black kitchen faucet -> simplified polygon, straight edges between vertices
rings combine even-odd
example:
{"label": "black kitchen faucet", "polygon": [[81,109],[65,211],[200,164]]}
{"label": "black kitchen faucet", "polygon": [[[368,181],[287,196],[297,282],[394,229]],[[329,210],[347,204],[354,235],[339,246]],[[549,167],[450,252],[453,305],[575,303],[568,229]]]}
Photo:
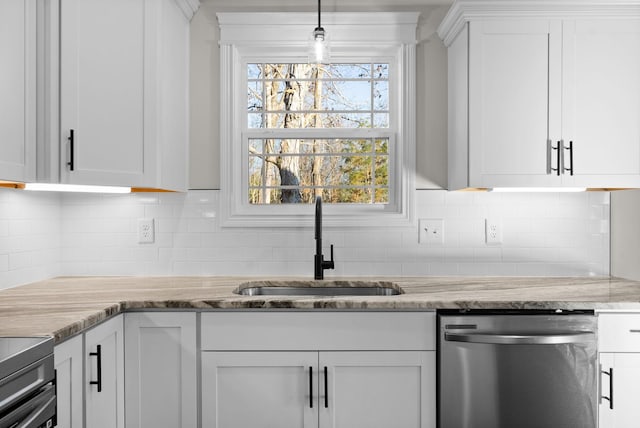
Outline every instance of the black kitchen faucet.
{"label": "black kitchen faucet", "polygon": [[315,229],[316,251],[314,259],[314,279],[319,280],[324,279],[324,269],[334,269],[333,249],[333,245],[330,246],[330,252],[331,256],[330,260],[325,261],[322,252],[322,198],[317,195],[315,203]]}

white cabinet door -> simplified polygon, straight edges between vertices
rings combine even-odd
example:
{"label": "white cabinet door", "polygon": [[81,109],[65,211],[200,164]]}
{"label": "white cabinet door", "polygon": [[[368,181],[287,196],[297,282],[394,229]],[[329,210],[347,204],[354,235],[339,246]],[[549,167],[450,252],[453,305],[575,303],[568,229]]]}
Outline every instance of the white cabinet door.
{"label": "white cabinet door", "polygon": [[435,374],[435,352],[394,351],[368,352],[321,352],[319,364],[321,378],[320,407],[320,428],[351,428],[356,427],[379,428],[434,428],[436,423]]}
{"label": "white cabinet door", "polygon": [[1,0],[0,6],[0,180],[21,181],[32,181],[35,177],[36,117],[36,0]]}
{"label": "white cabinet door", "polygon": [[600,353],[600,360],[601,370],[612,374],[600,374],[600,390],[601,396],[612,399],[612,401],[600,398],[599,413],[599,428],[636,428],[640,419],[640,406],[638,406],[638,397],[640,397],[640,353]]}
{"label": "white cabinet door", "polygon": [[240,427],[263,428],[313,428],[318,426],[318,375],[317,371],[318,359],[318,352],[202,352],[202,428],[236,428]]}
{"label": "white cabinet door", "polygon": [[55,346],[54,353],[55,367],[57,379],[56,391],[57,399],[57,427],[62,428],[81,428],[84,426],[83,421],[83,407],[84,403],[83,388],[83,335],[79,335]]}
{"label": "white cabinet door", "polygon": [[152,312],[154,313],[125,313],[125,365],[126,427],[131,428],[197,428],[197,418],[196,314],[192,312],[170,313]]}
{"label": "white cabinet door", "polygon": [[[59,51],[60,62],[59,95],[60,122],[59,135],[54,139],[60,143],[60,181],[64,183],[127,186],[185,191],[188,185],[187,180],[189,121],[188,110],[189,20],[198,1],[190,1],[188,7],[180,0],[60,0]],[[53,28],[58,24],[55,19],[48,24]],[[55,46],[49,49],[52,56],[56,54]]]}
{"label": "white cabinet door", "polygon": [[[570,141],[573,145],[573,176],[565,174],[562,178],[574,185],[590,187],[640,187],[640,19],[599,20],[572,20],[563,22],[563,126],[562,137],[567,147]],[[565,149],[565,168],[571,168],[569,154]]]}
{"label": "white cabinet door", "polygon": [[[148,88],[153,82],[147,81],[145,72],[154,66],[145,45],[148,34],[152,29],[147,18],[147,0],[60,0],[60,139],[62,150],[62,181],[68,183],[143,186],[146,169],[145,159],[150,146],[147,142],[145,126],[146,104]],[[73,132],[73,149],[70,139]]]}
{"label": "white cabinet door", "polygon": [[[561,184],[557,175],[549,173],[548,139],[560,134],[560,110],[561,46],[562,28],[559,20],[519,19],[518,20],[474,21],[469,24],[469,179],[473,187],[526,186],[557,186]],[[465,140],[457,144],[466,144]]]}
{"label": "white cabinet door", "polygon": [[85,332],[85,353],[84,357],[85,373],[85,392],[86,426],[93,428],[124,428],[124,365],[123,316],[119,315]]}

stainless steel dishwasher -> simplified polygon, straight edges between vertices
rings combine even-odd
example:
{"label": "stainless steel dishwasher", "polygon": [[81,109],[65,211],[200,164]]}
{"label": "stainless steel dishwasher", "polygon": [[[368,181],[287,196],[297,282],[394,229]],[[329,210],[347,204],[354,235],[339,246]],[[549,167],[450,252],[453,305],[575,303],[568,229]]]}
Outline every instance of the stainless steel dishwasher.
{"label": "stainless steel dishwasher", "polygon": [[596,317],[590,311],[550,312],[472,312],[465,314],[444,312],[439,314],[438,383],[439,395],[438,416],[440,428],[595,428],[597,424],[596,396],[597,390]]}

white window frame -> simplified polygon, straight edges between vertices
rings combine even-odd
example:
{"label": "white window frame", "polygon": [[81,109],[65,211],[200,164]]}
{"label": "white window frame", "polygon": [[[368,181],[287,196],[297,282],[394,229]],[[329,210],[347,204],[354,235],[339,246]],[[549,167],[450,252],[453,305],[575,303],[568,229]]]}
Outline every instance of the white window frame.
{"label": "white window frame", "polygon": [[[389,204],[327,204],[323,205],[324,225],[337,227],[406,226],[413,224],[415,181],[416,125],[416,42],[415,37],[419,13],[409,12],[385,12],[381,13],[322,13],[323,25],[331,43],[331,62],[336,63],[390,63],[389,95],[390,129],[312,129],[286,130],[289,138],[339,138],[346,136],[371,138],[380,136],[389,138]],[[271,132],[281,134],[282,130],[249,129],[247,121],[247,63],[303,63],[307,62],[308,40],[317,20],[317,15],[312,13],[218,13],[218,20],[220,27],[220,94],[221,182],[220,218],[222,227],[303,227],[312,225],[315,210],[308,204],[251,205],[248,201],[248,140],[258,136],[263,137]]]}

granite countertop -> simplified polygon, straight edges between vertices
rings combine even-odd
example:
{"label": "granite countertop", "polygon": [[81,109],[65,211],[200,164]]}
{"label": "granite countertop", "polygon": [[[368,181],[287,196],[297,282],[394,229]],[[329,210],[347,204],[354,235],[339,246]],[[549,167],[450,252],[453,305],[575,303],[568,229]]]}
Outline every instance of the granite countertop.
{"label": "granite countertop", "polygon": [[[0,336],[24,336],[51,335],[59,342],[113,315],[126,310],[165,308],[174,309],[297,309],[320,310],[344,309],[363,310],[476,309],[617,309],[640,310],[640,282],[614,278],[483,277],[448,277],[382,278],[386,282],[392,282],[405,293],[395,296],[350,297],[238,296],[233,291],[247,282],[256,281],[260,278],[220,277],[61,277],[0,291]],[[267,278],[277,285],[283,285],[282,280],[290,281],[296,278]],[[344,281],[370,280],[368,278],[348,278]],[[330,285],[340,285],[341,281],[331,280]],[[309,278],[297,278],[304,282]]]}

